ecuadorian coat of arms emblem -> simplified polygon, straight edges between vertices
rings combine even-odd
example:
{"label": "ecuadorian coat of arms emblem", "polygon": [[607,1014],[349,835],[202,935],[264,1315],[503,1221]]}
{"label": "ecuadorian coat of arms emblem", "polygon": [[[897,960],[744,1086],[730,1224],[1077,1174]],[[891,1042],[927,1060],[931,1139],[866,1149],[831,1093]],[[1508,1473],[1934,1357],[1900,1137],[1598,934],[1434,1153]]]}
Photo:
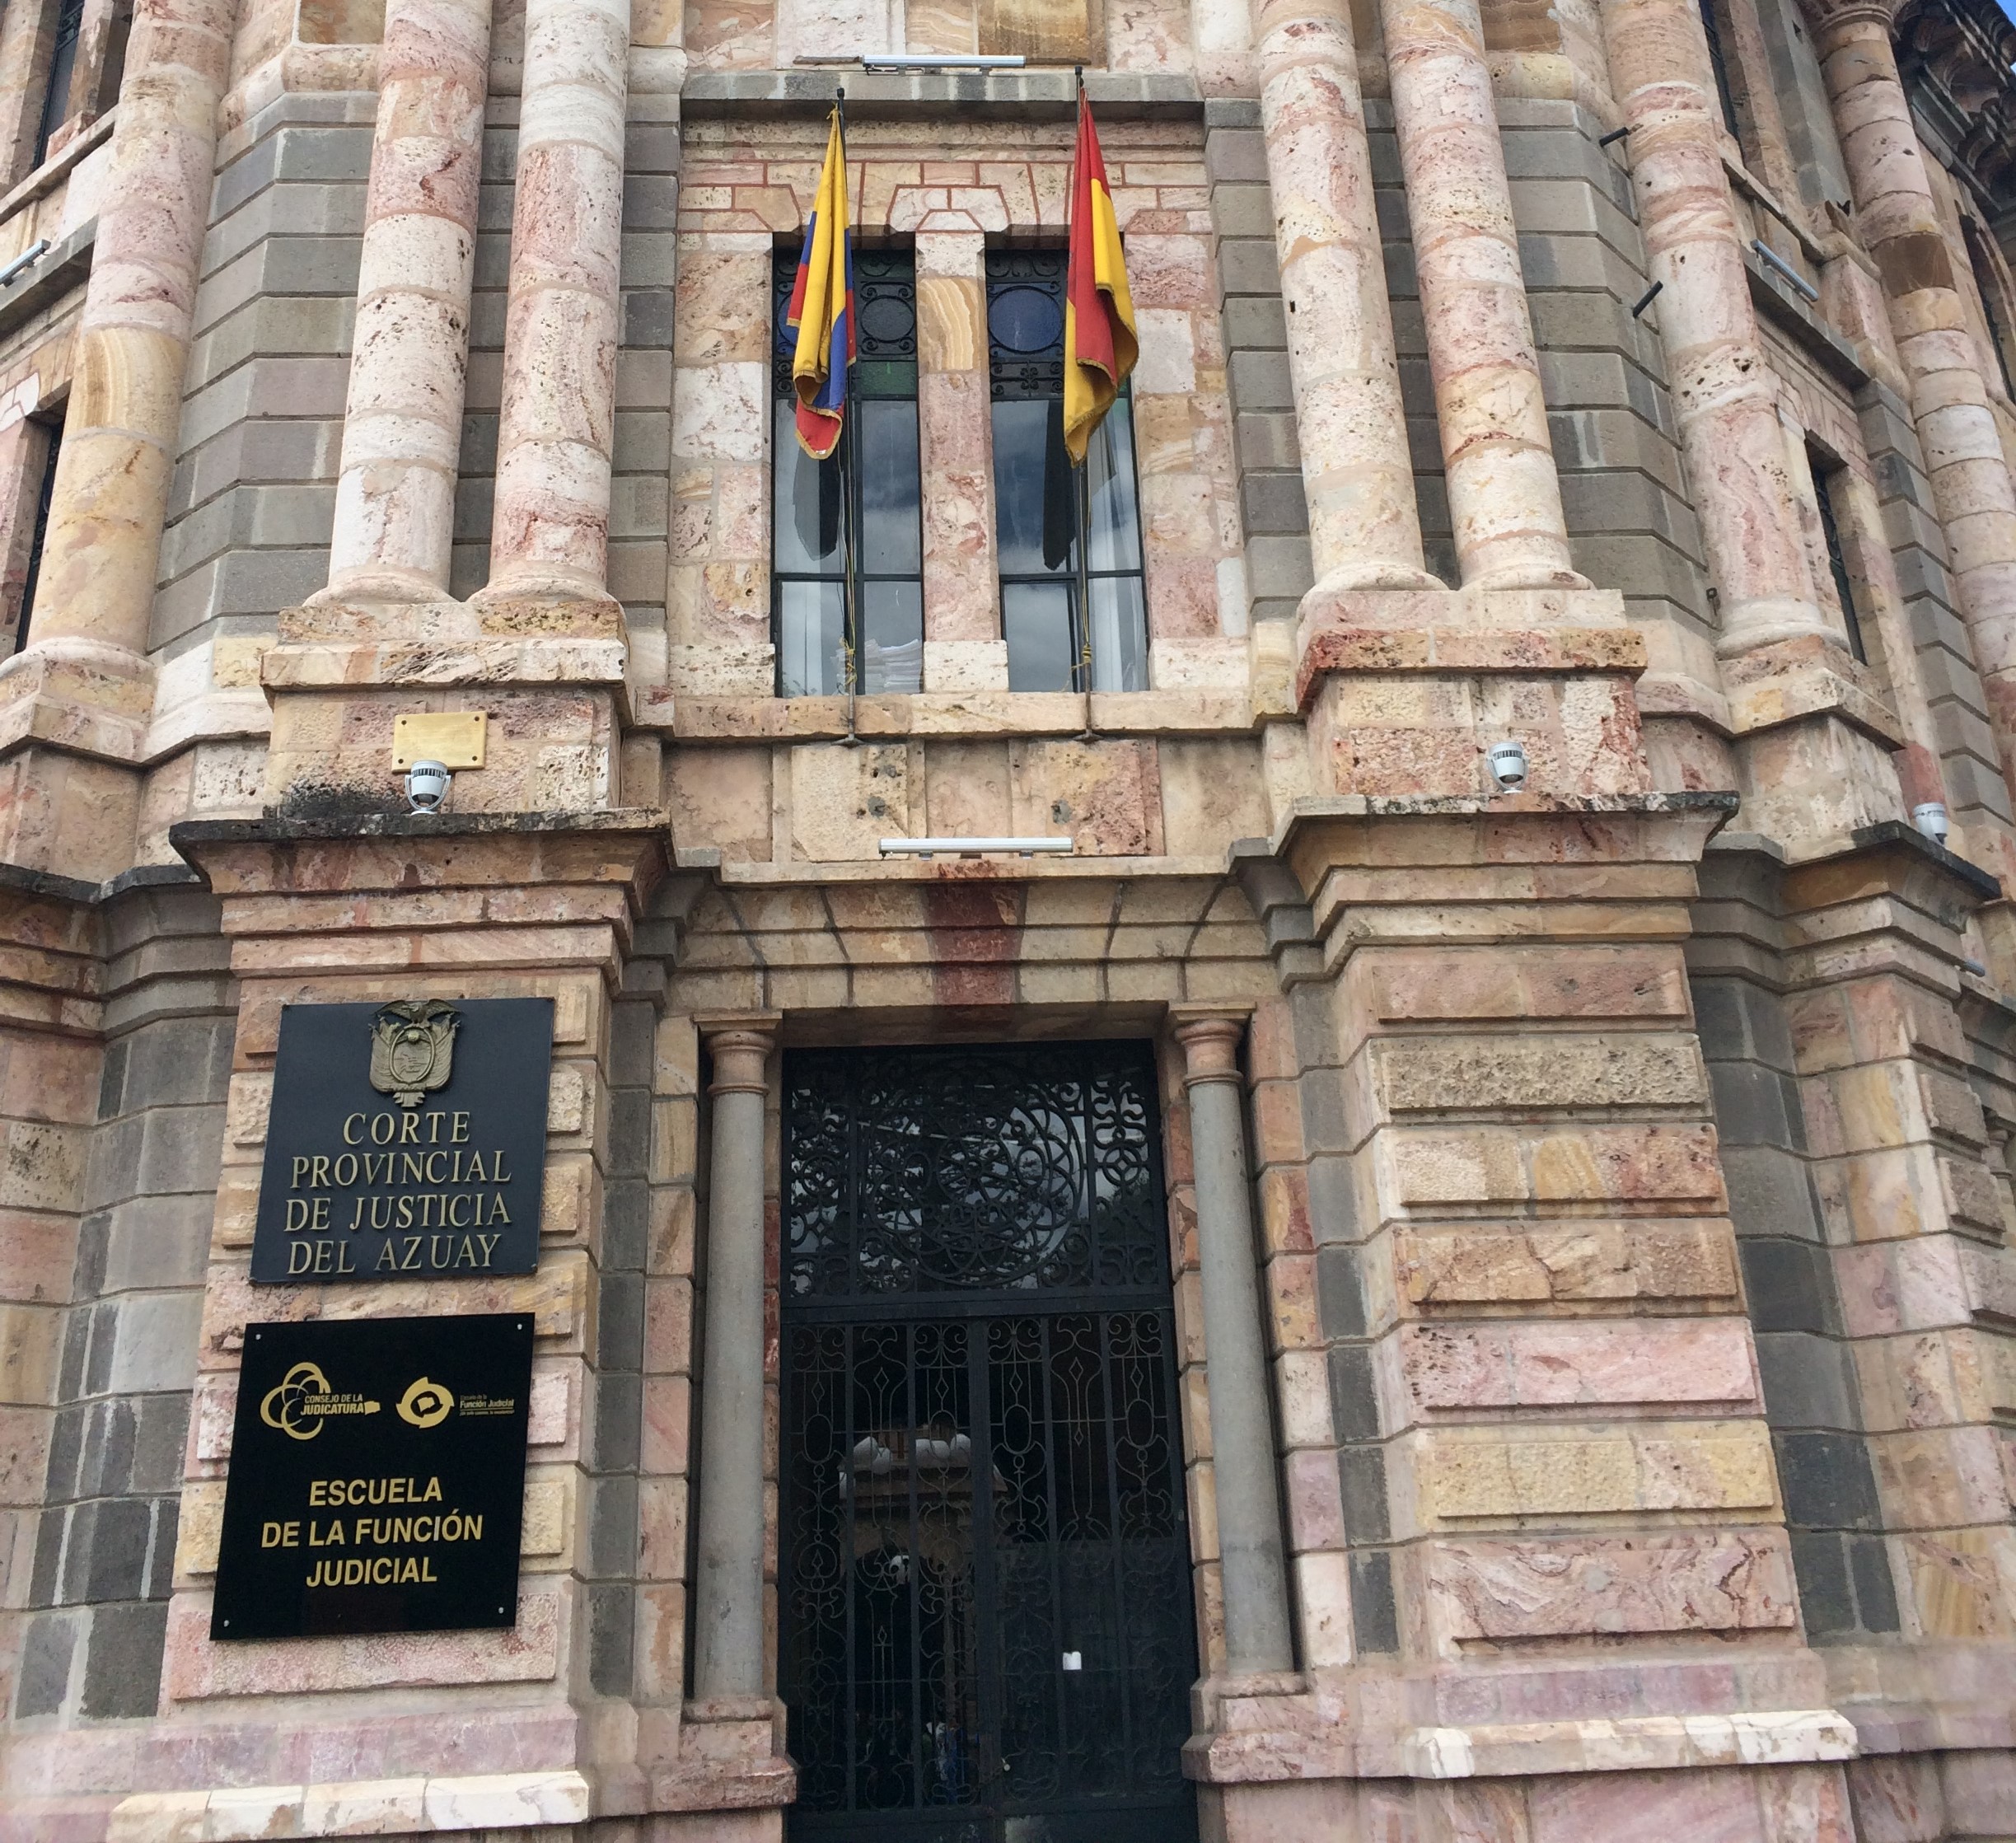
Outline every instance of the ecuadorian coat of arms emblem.
{"label": "ecuadorian coat of arms emblem", "polygon": [[424,1095],[442,1088],[450,1079],[455,1039],[461,1022],[459,1012],[442,1000],[398,1001],[382,1007],[372,1018],[369,1078],[373,1087],[409,1108],[418,1106]]}

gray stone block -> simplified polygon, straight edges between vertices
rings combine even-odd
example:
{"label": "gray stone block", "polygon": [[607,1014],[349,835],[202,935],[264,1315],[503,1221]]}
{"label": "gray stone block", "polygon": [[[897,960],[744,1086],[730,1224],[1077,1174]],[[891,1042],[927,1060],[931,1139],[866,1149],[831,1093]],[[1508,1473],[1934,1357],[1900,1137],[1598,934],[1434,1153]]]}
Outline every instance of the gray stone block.
{"label": "gray stone block", "polygon": [[634,1471],[640,1461],[643,1378],[636,1372],[604,1372],[596,1378],[592,1466],[600,1471]]}
{"label": "gray stone block", "polygon": [[1340,1447],[1338,1456],[1341,1507],[1347,1541],[1354,1547],[1387,1541],[1391,1531],[1383,1448],[1374,1443]]}
{"label": "gray stone block", "polygon": [[599,1694],[620,1696],[629,1693],[634,1679],[634,1589],[628,1584],[603,1583],[588,1588],[590,1682]]}
{"label": "gray stone block", "polygon": [[1232,352],[1228,367],[1233,397],[1241,412],[1259,409],[1293,410],[1293,400],[1286,352],[1249,350]]}
{"label": "gray stone block", "polygon": [[635,1574],[638,1540],[638,1481],[634,1473],[615,1473],[595,1479],[592,1484],[588,1523],[587,1567],[592,1576],[606,1579],[626,1578]]}
{"label": "gray stone block", "polygon": [[218,1180],[224,1120],[222,1104],[156,1109],[147,1114],[138,1176],[139,1190],[151,1196],[180,1192],[214,1192]]}
{"label": "gray stone block", "polygon": [[1352,1443],[1378,1440],[1380,1433],[1378,1401],[1369,1349],[1363,1344],[1351,1343],[1332,1346],[1327,1358],[1329,1387],[1334,1429],[1338,1440]]}
{"label": "gray stone block", "polygon": [[1217,234],[1222,238],[1248,237],[1272,239],[1275,230],[1270,191],[1265,185],[1221,184],[1211,188],[1211,212]]}
{"label": "gray stone block", "polygon": [[1844,1538],[1859,1620],[1864,1629],[1871,1632],[1895,1632],[1900,1629],[1901,1622],[1887,1545],[1880,1536],[1851,1534]]}
{"label": "gray stone block", "polygon": [[1756,1333],[1756,1345],[1767,1418],[1771,1426],[1856,1432],[1861,1425],[1851,1360],[1845,1346],[1829,1338],[1804,1331]]}
{"label": "gray stone block", "polygon": [[1260,103],[1252,98],[1214,96],[1206,98],[1204,104],[1204,119],[1208,136],[1222,129],[1258,129],[1261,118]]}
{"label": "gray stone block", "polygon": [[167,1609],[165,1601],[101,1607],[92,1615],[88,1637],[82,1702],[83,1714],[94,1719],[152,1716],[158,1704]]}
{"label": "gray stone block", "polygon": [[186,1290],[128,1298],[120,1304],[117,1350],[108,1375],[108,1386],[122,1392],[187,1391],[193,1385],[203,1298],[199,1290]]}
{"label": "gray stone block", "polygon": [[180,1393],[150,1395],[133,1398],[135,1428],[130,1487],[137,1491],[171,1494],[178,1492],[181,1485],[189,1410],[189,1396]]}
{"label": "gray stone block", "polygon": [[626,172],[623,186],[623,224],[625,229],[676,231],[677,227],[679,185],[676,177],[632,171]]}
{"label": "gray stone block", "polygon": [[[77,1597],[95,1603],[143,1597],[152,1526],[152,1499],[126,1497],[99,1499],[88,1544],[88,1559],[83,1571],[83,1593]],[[74,1527],[66,1579],[72,1578],[80,1546]]]}
{"label": "gray stone block", "polygon": [[1398,1619],[1389,1553],[1382,1550],[1350,1556],[1350,1593],[1355,1652],[1362,1655],[1387,1654],[1399,1652]]}
{"label": "gray stone block", "polygon": [[1273,297],[1233,297],[1224,302],[1222,311],[1225,339],[1228,349],[1235,351],[1246,348],[1283,349],[1286,345],[1285,311],[1279,295]]}
{"label": "gray stone block", "polygon": [[664,288],[625,288],[621,297],[621,344],[626,348],[671,348],[674,344],[676,311],[674,292]]}
{"label": "gray stone block", "polygon": [[23,1645],[14,1711],[17,1718],[57,1714],[68,1700],[78,1622],[73,1615],[44,1611],[30,1621]]}
{"label": "gray stone block", "polygon": [[1206,172],[1214,183],[1241,182],[1265,185],[1269,181],[1265,136],[1258,127],[1213,126],[1208,124],[1205,142]]}
{"label": "gray stone block", "polygon": [[1875,1529],[1880,1522],[1874,1478],[1866,1443],[1859,1435],[1832,1432],[1774,1429],[1772,1437],[1789,1523],[1808,1529]]}
{"label": "gray stone block", "polygon": [[1223,236],[1217,248],[1221,286],[1228,297],[1243,294],[1278,297],[1280,285],[1278,248],[1270,226],[1265,235],[1247,237]]}
{"label": "gray stone block", "polygon": [[[1359,1236],[1351,1160],[1340,1157],[1321,1157],[1311,1159],[1307,1167],[1312,1235],[1319,1246],[1355,1242]],[[1359,1333],[1352,1333],[1342,1323],[1332,1327],[1331,1335],[1361,1335],[1363,1328],[1361,1305]]]}
{"label": "gray stone block", "polygon": [[636,1370],[641,1368],[643,1355],[644,1292],[641,1275],[629,1272],[605,1274],[601,1279],[597,1361],[603,1370]]}
{"label": "gray stone block", "polygon": [[1273,472],[1245,474],[1241,483],[1242,511],[1247,532],[1270,534],[1307,532],[1308,526],[1307,505],[1302,477],[1297,473]]}
{"label": "gray stone block", "polygon": [[1240,462],[1246,470],[1300,470],[1301,459],[1293,414],[1288,412],[1251,409],[1238,406],[1235,421],[1236,437]]}
{"label": "gray stone block", "polygon": [[[616,417],[612,465],[616,473],[665,471],[670,466],[670,418],[658,410],[622,413]],[[469,439],[465,431],[465,452]]]}
{"label": "gray stone block", "polygon": [[1807,1167],[1796,1155],[1775,1146],[1746,1146],[1730,1144],[1723,1148],[1723,1162],[1732,1217],[1739,1234],[1817,1238],[1820,1232],[1818,1210]]}
{"label": "gray stone block", "polygon": [[610,543],[608,556],[608,585],[611,594],[629,606],[662,606],[667,589],[667,549],[664,541],[627,540]]}
{"label": "gray stone block", "polygon": [[1812,1532],[1796,1529],[1791,1532],[1790,1545],[1801,1614],[1809,1638],[1820,1643],[1855,1635],[1859,1624],[1844,1538],[1837,1531]]}
{"label": "gray stone block", "polygon": [[1717,1060],[1710,1065],[1718,1137],[1725,1146],[1767,1145],[1804,1150],[1803,1120],[1798,1117],[1796,1096],[1787,1095],[1784,1076],[1753,1062]]}
{"label": "gray stone block", "polygon": [[[1318,1247],[1317,1257],[1317,1295],[1319,1324],[1325,1335],[1331,1338],[1359,1338],[1366,1335],[1367,1321],[1358,1248],[1335,1242]],[[1339,1165],[1346,1161],[1330,1161]]]}

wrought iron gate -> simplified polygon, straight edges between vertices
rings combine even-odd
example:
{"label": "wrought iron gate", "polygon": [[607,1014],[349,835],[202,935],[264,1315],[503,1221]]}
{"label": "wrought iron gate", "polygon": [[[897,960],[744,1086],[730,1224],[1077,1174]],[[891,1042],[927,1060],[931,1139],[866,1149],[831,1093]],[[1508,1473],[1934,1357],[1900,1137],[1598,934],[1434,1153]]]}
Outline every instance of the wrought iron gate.
{"label": "wrought iron gate", "polygon": [[1179,1761],[1196,1658],[1180,1445],[1175,1434],[1176,1355],[1151,1062],[1140,1045],[1102,1044],[1001,1049],[796,1052],[785,1063],[779,1670],[801,1789],[789,1825],[794,1838],[901,1838],[907,1843],[1176,1843],[1195,1826]]}

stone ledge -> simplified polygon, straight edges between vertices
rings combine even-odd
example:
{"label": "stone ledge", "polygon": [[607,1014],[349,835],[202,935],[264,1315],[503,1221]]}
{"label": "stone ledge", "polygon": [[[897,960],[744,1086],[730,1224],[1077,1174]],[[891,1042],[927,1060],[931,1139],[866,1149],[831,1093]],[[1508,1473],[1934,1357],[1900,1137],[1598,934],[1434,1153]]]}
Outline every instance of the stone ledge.
{"label": "stone ledge", "polygon": [[73,289],[81,289],[88,279],[97,227],[96,217],[80,225],[58,241],[20,277],[0,292],[0,334],[8,332],[35,314],[43,311]]}
{"label": "stone ledge", "polygon": [[288,1839],[344,1836],[405,1836],[420,1830],[457,1831],[506,1829],[582,1822],[591,1816],[590,1787],[579,1771],[568,1770],[466,1776],[416,1778],[134,1794],[112,1808],[106,1843],[220,1843],[250,1837]]}
{"label": "stone ledge", "polygon": [[[1086,727],[1086,704],[1083,694],[1003,691],[858,695],[854,701],[854,734],[873,741],[938,737],[964,741],[996,737],[1079,735]],[[677,741],[835,741],[847,737],[847,699],[842,697],[708,696],[650,686],[641,692],[634,730],[662,733]],[[1091,727],[1100,739],[1151,736],[1249,733],[1254,725],[1251,703],[1247,691],[1199,688],[1130,693],[1093,693],[1091,700]]]}
{"label": "stone ledge", "polygon": [[180,849],[183,844],[299,842],[381,839],[450,840],[505,834],[659,833],[667,828],[667,816],[654,809],[630,807],[592,811],[424,814],[391,812],[309,819],[269,816],[256,819],[186,821],[171,828],[171,840]]}
{"label": "stone ledge", "polygon": [[[994,116],[1004,121],[1069,120],[1075,115],[1075,85],[1071,73],[1061,69],[981,72],[866,71],[858,65],[843,64],[789,69],[697,73],[689,76],[681,100],[687,117],[822,115],[831,107],[836,86],[846,88],[849,110],[861,117]],[[1088,71],[1084,82],[1090,100],[1106,119],[1202,119],[1204,101],[1194,81],[1183,76]]]}
{"label": "stone ledge", "polygon": [[1481,630],[1468,627],[1423,627],[1400,632],[1386,627],[1325,626],[1305,634],[1294,689],[1297,707],[1304,710],[1313,701],[1325,673],[1525,674],[1622,673],[1635,676],[1646,668],[1647,655],[1644,636],[1633,628],[1566,628],[1533,630]]}
{"label": "stone ledge", "polygon": [[1417,1728],[1401,1738],[1398,1752],[1409,1777],[1437,1780],[1598,1771],[1638,1771],[1738,1766],[1779,1766],[1850,1759],[1858,1752],[1855,1727],[1832,1708],[1729,1714],[1638,1717],[1481,1726]]}

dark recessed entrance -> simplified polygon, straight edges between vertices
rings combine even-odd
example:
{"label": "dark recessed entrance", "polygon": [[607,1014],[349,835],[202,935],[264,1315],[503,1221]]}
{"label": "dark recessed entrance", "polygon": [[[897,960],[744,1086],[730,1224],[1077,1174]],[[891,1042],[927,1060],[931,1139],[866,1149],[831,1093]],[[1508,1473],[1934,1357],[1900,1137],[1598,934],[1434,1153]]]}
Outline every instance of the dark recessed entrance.
{"label": "dark recessed entrance", "polygon": [[1196,1656],[1176,1392],[1174,1328],[1152,1062],[1143,1045],[1097,1044],[1022,1048],[798,1052],[785,1060],[779,1672],[801,1787],[791,1836],[930,1843],[1175,1843],[1195,1836],[1194,1806],[1178,1763]]}

